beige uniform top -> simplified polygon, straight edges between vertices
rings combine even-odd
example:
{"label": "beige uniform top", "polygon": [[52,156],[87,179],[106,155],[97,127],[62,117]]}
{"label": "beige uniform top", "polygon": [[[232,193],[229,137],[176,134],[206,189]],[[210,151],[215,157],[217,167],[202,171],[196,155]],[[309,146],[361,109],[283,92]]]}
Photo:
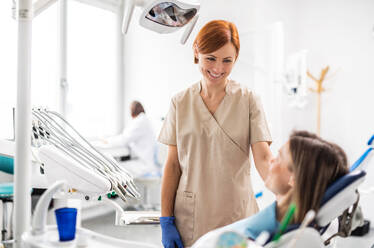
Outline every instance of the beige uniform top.
{"label": "beige uniform top", "polygon": [[174,215],[176,219],[176,225],[181,235],[182,240],[185,246],[190,246],[201,236],[211,230],[234,222],[249,216],[257,212],[258,208],[251,185],[250,174],[250,144],[262,141],[270,142],[271,138],[263,110],[260,102],[253,92],[230,80],[226,87],[226,94],[213,116],[209,111],[200,95],[201,84],[197,83],[176,95],[172,99],[170,109],[159,136],[159,142],[169,145],[176,145],[181,169],[181,175],[174,205]]}

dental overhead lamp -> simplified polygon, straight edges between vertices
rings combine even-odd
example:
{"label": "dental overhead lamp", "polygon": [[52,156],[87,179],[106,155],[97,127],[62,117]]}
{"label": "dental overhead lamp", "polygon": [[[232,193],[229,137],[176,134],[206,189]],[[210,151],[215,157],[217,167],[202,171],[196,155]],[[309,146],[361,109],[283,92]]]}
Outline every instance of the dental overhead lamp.
{"label": "dental overhead lamp", "polygon": [[184,44],[188,38],[198,19],[198,12],[200,7],[200,3],[196,1],[190,0],[125,0],[124,17],[122,27],[122,32],[126,35],[135,5],[144,9],[140,17],[139,24],[144,27],[158,33],[171,33],[176,31],[185,26],[185,30],[181,38],[181,43]]}

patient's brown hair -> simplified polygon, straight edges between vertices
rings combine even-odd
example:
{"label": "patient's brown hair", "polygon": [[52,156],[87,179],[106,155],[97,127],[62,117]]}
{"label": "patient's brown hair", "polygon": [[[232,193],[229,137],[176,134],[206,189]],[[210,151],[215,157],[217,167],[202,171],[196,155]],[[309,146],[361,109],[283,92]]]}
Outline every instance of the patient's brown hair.
{"label": "patient's brown hair", "polygon": [[293,188],[293,201],[296,203],[297,209],[294,220],[295,223],[301,223],[304,218],[306,213],[311,209],[318,211],[324,194],[328,186],[340,177],[348,173],[347,158],[345,153],[342,148],[335,144],[324,140],[314,134],[304,131],[295,131],[290,135],[289,148],[291,155],[293,164],[290,168],[294,175],[295,180],[295,184]]}

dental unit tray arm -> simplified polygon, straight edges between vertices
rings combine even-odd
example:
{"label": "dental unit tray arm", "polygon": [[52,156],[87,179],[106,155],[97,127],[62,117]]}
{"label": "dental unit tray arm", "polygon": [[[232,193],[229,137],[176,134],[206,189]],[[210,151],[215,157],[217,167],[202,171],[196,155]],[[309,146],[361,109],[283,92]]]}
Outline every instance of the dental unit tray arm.
{"label": "dental unit tray arm", "polygon": [[65,180],[69,188],[80,193],[95,196],[103,195],[111,191],[119,195],[122,200],[126,201],[126,197],[139,198],[140,196],[134,183],[132,175],[118,164],[115,160],[104,154],[96,149],[65,120],[62,116],[55,112],[39,108],[32,110],[32,144],[36,147],[39,152],[39,158],[42,163],[45,176],[48,182],[52,183],[58,180]]}

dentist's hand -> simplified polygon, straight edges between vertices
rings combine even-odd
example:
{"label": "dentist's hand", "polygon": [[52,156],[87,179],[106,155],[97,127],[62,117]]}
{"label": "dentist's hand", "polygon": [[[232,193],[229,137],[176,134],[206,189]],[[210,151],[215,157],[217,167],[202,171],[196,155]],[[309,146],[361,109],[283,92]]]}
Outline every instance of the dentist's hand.
{"label": "dentist's hand", "polygon": [[162,231],[162,243],[164,247],[165,248],[173,248],[177,247],[180,248],[184,248],[183,245],[180,235],[175,225],[175,217],[170,216],[168,217],[160,217],[160,223]]}

